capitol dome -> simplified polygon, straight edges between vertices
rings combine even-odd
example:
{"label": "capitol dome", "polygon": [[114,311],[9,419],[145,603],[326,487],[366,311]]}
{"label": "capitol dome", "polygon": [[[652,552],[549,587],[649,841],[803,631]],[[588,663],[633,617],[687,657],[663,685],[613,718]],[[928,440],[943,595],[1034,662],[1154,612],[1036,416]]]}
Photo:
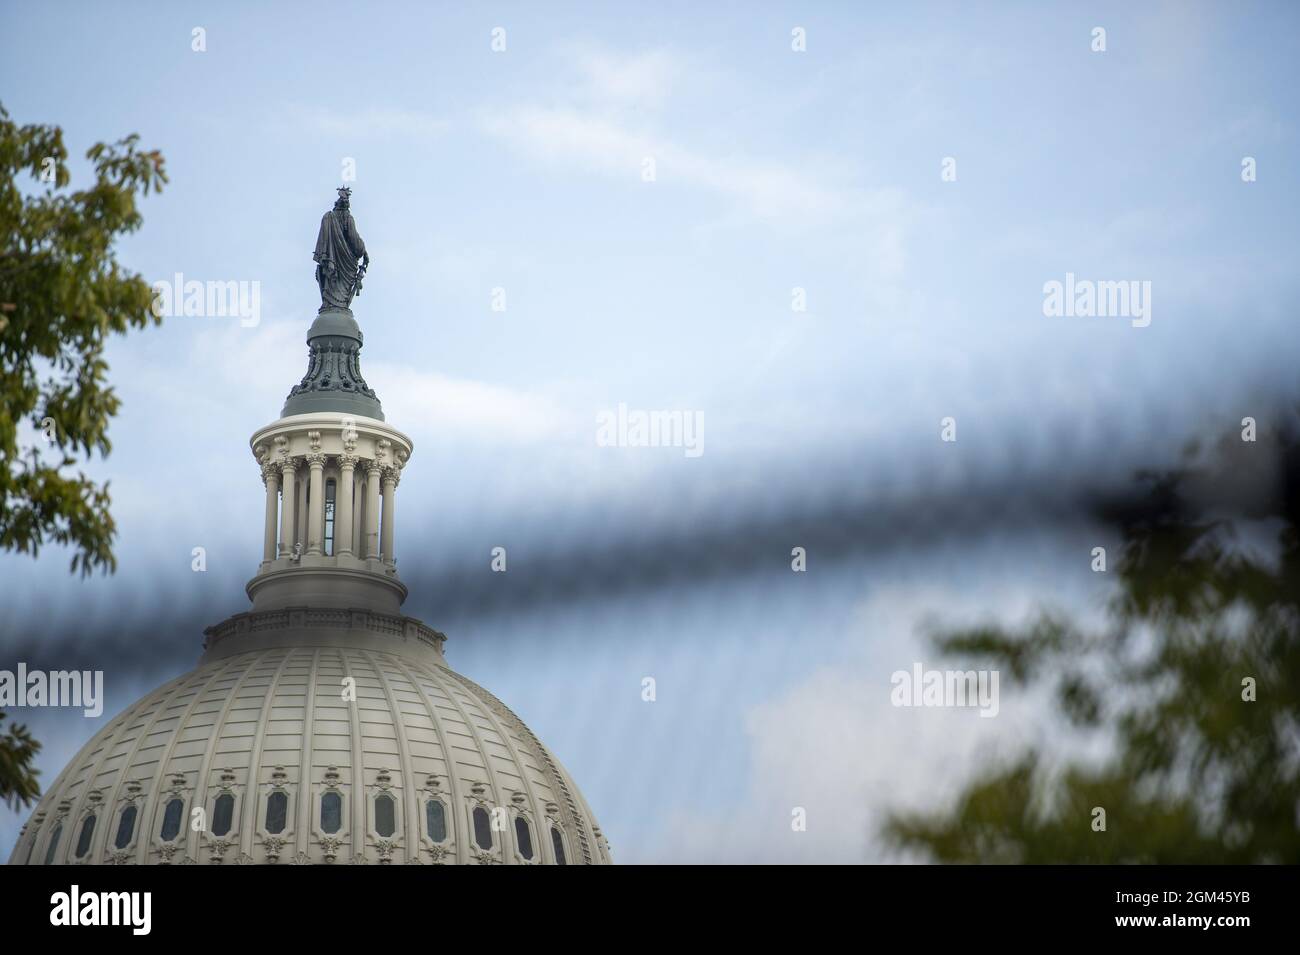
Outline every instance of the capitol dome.
{"label": "capitol dome", "polygon": [[346,247],[322,279],[322,307],[308,334],[309,372],[292,391],[280,418],[255,432],[249,444],[265,482],[263,558],[247,589],[253,607],[207,630],[199,667],[154,691],[115,717],[86,744],[39,801],[16,842],[11,864],[341,864],[609,864],[608,844],[572,778],[527,726],[492,694],[447,666],[444,635],[399,611],[408,591],[398,578],[394,553],[396,488],[414,447],[408,437],[384,422],[378,398],[360,375],[361,332],[348,306],[368,262],[343,194],[321,227]]}
{"label": "capitol dome", "polygon": [[[115,717],[86,745],[42,798],[16,846],[11,862],[42,864],[249,863],[608,863],[604,838],[570,775],[521,720],[490,693],[448,667],[441,653],[442,636],[407,617],[304,609],[240,615],[209,631],[209,648],[200,667],[166,684]],[[191,825],[202,807],[201,827]]]}

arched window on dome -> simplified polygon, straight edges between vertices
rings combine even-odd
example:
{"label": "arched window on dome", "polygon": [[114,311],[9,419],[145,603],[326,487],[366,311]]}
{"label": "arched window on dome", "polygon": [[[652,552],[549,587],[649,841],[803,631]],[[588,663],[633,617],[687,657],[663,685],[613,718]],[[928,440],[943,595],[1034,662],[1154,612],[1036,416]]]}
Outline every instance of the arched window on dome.
{"label": "arched window on dome", "polygon": [[567,864],[563,839],[562,835],[557,828],[551,827],[550,831],[557,865],[563,865]]}
{"label": "arched window on dome", "polygon": [[328,791],[321,796],[320,828],[323,833],[332,834],[339,832],[342,824],[342,797],[340,793],[333,791]]}
{"label": "arched window on dome", "polygon": [[395,804],[393,798],[385,793],[381,793],[374,798],[374,824],[376,834],[383,838],[391,837],[395,832]]}
{"label": "arched window on dome", "polygon": [[525,860],[531,860],[534,854],[533,850],[531,832],[528,822],[523,816],[516,816],[515,823],[516,840],[519,853]]}
{"label": "arched window on dome", "polygon": [[53,864],[56,851],[62,832],[62,822],[55,825],[51,835],[44,860],[44,865],[49,865]]}
{"label": "arched window on dome", "polygon": [[84,858],[90,849],[97,816],[92,813],[84,817],[75,849],[75,858]]}
{"label": "arched window on dome", "polygon": [[447,840],[446,812],[444,804],[438,799],[428,799],[426,806],[426,821],[428,838],[435,843],[440,843]]}
{"label": "arched window on dome", "polygon": [[184,801],[178,797],[170,800],[166,805],[160,833],[160,839],[165,842],[173,841],[179,835],[184,808]]}
{"label": "arched window on dome", "polygon": [[227,835],[232,829],[235,800],[234,794],[226,792],[219,795],[214,802],[212,829],[212,834],[219,837]]}
{"label": "arched window on dome", "polygon": [[287,794],[281,791],[275,791],[268,795],[265,820],[265,830],[268,834],[275,835],[283,832],[286,826],[288,803]]}
{"label": "arched window on dome", "polygon": [[492,847],[492,841],[490,821],[487,810],[481,806],[477,806],[473,809],[472,816],[475,841],[481,849],[489,851]]}
{"label": "arched window on dome", "polygon": [[130,843],[134,834],[135,825],[138,813],[137,808],[133,803],[123,808],[119,818],[119,823],[114,842],[115,849],[125,849]]}

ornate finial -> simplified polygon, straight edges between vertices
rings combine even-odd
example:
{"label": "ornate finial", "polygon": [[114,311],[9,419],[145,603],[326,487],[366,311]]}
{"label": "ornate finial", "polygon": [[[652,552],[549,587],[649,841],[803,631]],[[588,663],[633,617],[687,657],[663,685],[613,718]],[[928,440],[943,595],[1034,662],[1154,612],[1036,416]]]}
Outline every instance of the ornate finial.
{"label": "ornate finial", "polygon": [[317,264],[316,276],[322,299],[320,311],[328,309],[348,309],[354,296],[360,294],[362,280],[369,263],[368,253],[350,213],[350,188],[340,186],[334,208],[323,215],[313,258]]}

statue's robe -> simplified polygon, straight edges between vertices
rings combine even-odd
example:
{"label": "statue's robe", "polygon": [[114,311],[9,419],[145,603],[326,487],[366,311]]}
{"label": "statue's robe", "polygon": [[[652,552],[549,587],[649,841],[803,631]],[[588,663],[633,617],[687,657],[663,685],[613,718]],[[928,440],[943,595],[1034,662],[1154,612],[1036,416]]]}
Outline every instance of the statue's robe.
{"label": "statue's robe", "polygon": [[317,265],[316,275],[322,298],[322,308],[331,307],[348,308],[354,295],[360,259],[366,254],[365,244],[357,232],[354,219],[347,210],[333,209],[323,216],[313,257]]}

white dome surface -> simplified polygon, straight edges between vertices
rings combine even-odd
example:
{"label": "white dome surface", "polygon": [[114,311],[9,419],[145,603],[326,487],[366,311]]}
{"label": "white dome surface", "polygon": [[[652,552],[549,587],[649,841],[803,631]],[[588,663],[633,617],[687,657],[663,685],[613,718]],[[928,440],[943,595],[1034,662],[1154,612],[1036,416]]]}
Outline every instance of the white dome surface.
{"label": "white dome surface", "polygon": [[16,846],[10,863],[51,864],[379,863],[580,864],[609,863],[608,847],[574,781],[531,731],[493,695],[448,667],[441,653],[442,636],[411,618],[363,611],[291,609],[238,615],[209,631],[208,650],[198,668],[154,691],[116,717],[91,739],[39,801]]}

